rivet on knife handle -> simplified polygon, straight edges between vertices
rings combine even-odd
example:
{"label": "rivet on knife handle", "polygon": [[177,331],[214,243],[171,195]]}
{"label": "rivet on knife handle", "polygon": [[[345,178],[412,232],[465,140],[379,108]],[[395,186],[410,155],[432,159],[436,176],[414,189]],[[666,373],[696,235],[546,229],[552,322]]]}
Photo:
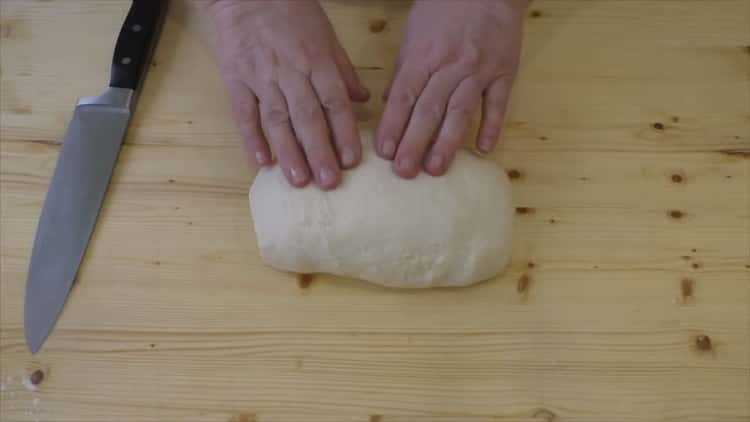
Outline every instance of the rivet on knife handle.
{"label": "rivet on knife handle", "polygon": [[149,63],[154,45],[164,17],[167,5],[167,0],[134,0],[123,25],[116,43],[111,72],[109,87],[123,88],[136,90]]}

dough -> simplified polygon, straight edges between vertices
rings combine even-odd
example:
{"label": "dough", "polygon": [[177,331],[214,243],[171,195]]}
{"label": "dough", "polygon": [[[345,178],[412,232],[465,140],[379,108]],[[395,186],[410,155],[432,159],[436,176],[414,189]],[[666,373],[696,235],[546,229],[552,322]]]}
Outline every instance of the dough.
{"label": "dough", "polygon": [[267,264],[278,269],[302,273],[327,273],[360,279],[386,286],[409,288],[465,286],[493,277],[505,268],[510,258],[513,211],[507,175],[495,163],[462,149],[446,175],[436,178],[422,172],[414,180],[403,180],[392,173],[391,162],[379,158],[373,150],[367,134],[363,134],[363,161],[356,169],[345,172],[342,184],[335,191],[323,192],[312,184],[303,189],[290,187],[279,166],[261,169],[250,190],[250,204],[261,258]]}

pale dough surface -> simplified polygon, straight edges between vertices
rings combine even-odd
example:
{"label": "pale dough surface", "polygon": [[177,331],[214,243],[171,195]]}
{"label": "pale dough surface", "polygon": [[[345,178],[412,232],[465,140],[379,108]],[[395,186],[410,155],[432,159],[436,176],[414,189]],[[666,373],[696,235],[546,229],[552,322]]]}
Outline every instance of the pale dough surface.
{"label": "pale dough surface", "polygon": [[412,180],[402,180],[392,173],[390,162],[379,158],[372,149],[368,134],[364,134],[363,161],[356,169],[345,172],[343,183],[335,191],[323,192],[312,184],[303,189],[293,188],[287,182],[279,166],[261,169],[250,190],[250,204],[261,258],[267,264],[278,269],[302,273],[327,273],[364,280],[387,286],[404,288],[466,286],[495,276],[505,268],[510,259],[512,221],[514,213],[507,176],[497,164],[465,150],[460,151],[448,173],[440,178],[423,173]]}

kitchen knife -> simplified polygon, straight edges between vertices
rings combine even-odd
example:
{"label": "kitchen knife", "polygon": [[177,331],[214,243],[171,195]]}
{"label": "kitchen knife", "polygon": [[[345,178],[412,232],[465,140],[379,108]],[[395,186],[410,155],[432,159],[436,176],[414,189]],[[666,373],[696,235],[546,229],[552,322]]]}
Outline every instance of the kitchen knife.
{"label": "kitchen knife", "polygon": [[109,87],[99,96],[80,98],[66,132],[42,210],[32,251],[26,285],[24,312],[24,330],[29,351],[36,353],[53,328],[66,300],[77,273],[95,224],[132,113],[140,83],[149,65],[152,51],[160,32],[168,0],[133,0],[116,43],[111,70]]}

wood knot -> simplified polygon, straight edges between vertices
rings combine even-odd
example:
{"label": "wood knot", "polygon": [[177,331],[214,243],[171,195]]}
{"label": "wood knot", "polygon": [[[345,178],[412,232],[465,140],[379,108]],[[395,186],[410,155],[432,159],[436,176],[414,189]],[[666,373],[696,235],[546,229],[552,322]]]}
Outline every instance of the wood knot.
{"label": "wood knot", "polygon": [[29,376],[29,381],[32,385],[37,386],[42,383],[45,377],[45,373],[40,369],[36,369],[36,370],[32,372]]}
{"label": "wood knot", "polygon": [[371,33],[380,33],[386,28],[387,24],[386,20],[385,20],[381,18],[378,18],[370,20],[369,25],[369,29]]}
{"label": "wood knot", "polygon": [[521,294],[527,292],[530,281],[530,277],[526,274],[523,274],[518,280],[517,285],[517,292]]}
{"label": "wood knot", "polygon": [[241,414],[233,415],[229,420],[229,422],[256,422],[256,415],[251,413],[239,413]]}
{"label": "wood knot", "polygon": [[369,422],[381,422],[382,420],[382,415],[376,414],[372,414],[369,418]]}
{"label": "wood knot", "polygon": [[674,123],[678,123],[679,121],[679,117],[677,116],[673,116],[669,119]]}
{"label": "wood knot", "polygon": [[668,213],[669,217],[670,217],[674,219],[679,219],[683,218],[685,214],[683,211],[677,210],[670,210]]}
{"label": "wood knot", "polygon": [[515,212],[518,214],[529,214],[534,212],[535,210],[534,208],[528,207],[516,207]]}
{"label": "wood knot", "polygon": [[309,288],[309,287],[313,281],[313,275],[311,274],[306,273],[302,273],[297,275],[298,286],[303,289],[305,289]]}
{"label": "wood knot", "polygon": [[519,171],[515,169],[510,169],[507,174],[510,179],[519,179],[522,175],[523,174]]}
{"label": "wood knot", "polygon": [[695,263],[691,263],[693,264],[691,265],[693,269],[699,269],[701,266],[701,264],[697,262],[693,262]]}
{"label": "wood knot", "polygon": [[718,152],[725,155],[738,157],[743,158],[750,158],[750,149],[721,149],[723,150],[718,150]]}
{"label": "wood knot", "polygon": [[531,269],[535,267],[535,263],[533,261],[529,261],[527,265],[528,268]]}
{"label": "wood knot", "polygon": [[529,15],[532,18],[539,18],[542,16],[542,12],[539,10],[534,9],[536,10],[532,10]]}
{"label": "wood knot", "polygon": [[652,124],[652,127],[656,130],[663,131],[665,127],[663,123],[659,122],[656,122]]}
{"label": "wood knot", "polygon": [[673,183],[681,183],[684,181],[684,177],[681,175],[676,173],[671,175],[671,179]]}
{"label": "wood knot", "polygon": [[532,416],[544,422],[552,422],[556,421],[556,414],[547,409],[543,408],[540,408],[536,410]]}
{"label": "wood knot", "polygon": [[681,293],[682,297],[684,300],[691,299],[693,296],[694,286],[694,282],[692,279],[688,278],[684,278],[681,282]]}
{"label": "wood knot", "polygon": [[707,351],[712,350],[712,343],[710,337],[704,334],[703,334],[696,336],[694,342],[696,348],[701,351]]}

